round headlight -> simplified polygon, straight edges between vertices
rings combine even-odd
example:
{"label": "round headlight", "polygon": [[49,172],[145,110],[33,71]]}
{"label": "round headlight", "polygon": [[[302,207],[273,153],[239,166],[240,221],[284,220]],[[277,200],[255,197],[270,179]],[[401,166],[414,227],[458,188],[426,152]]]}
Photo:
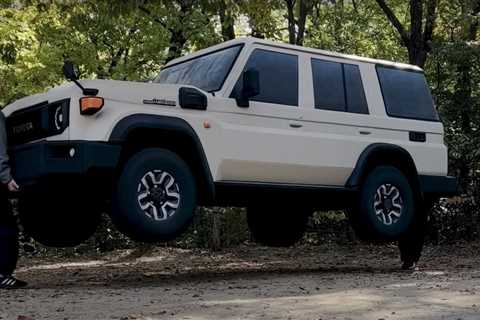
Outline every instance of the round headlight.
{"label": "round headlight", "polygon": [[63,110],[62,106],[58,106],[56,110],[55,111],[55,126],[57,130],[61,130],[63,126],[64,117],[63,116]]}

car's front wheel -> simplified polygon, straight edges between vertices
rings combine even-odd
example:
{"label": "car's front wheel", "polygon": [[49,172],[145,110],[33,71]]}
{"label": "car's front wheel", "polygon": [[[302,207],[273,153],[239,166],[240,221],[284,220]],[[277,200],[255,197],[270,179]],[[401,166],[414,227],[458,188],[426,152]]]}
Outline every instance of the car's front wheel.
{"label": "car's front wheel", "polygon": [[158,148],[149,148],[141,151],[131,157],[124,166],[113,195],[111,217],[115,225],[125,234],[135,240],[146,242],[158,242],[171,240],[180,235],[191,223],[196,207],[196,186],[194,177],[188,165],[177,155],[169,150]]}

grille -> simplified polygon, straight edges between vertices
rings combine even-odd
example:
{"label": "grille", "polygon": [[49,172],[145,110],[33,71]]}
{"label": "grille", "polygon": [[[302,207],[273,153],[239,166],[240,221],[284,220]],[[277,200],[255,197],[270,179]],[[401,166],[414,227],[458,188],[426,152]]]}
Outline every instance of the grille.
{"label": "grille", "polygon": [[7,118],[6,123],[8,139],[10,145],[18,145],[56,135],[60,134],[68,127],[69,115],[69,99],[64,100],[52,103],[45,102],[14,112]]}

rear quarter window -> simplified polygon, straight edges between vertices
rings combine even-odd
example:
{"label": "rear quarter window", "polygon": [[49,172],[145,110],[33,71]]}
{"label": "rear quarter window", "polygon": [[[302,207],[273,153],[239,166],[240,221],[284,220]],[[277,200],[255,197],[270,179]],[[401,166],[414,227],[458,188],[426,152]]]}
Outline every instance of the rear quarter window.
{"label": "rear quarter window", "polygon": [[420,72],[409,71],[385,67],[377,66],[377,72],[382,92],[387,114],[392,117],[432,121],[439,121],[438,115],[435,109],[434,103],[424,74]]}

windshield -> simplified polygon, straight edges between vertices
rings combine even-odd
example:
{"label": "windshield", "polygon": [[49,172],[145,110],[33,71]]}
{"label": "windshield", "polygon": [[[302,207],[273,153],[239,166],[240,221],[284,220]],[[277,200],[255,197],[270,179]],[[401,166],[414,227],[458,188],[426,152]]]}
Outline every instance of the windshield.
{"label": "windshield", "polygon": [[155,83],[176,84],[182,84],[195,86],[206,91],[211,92],[220,90],[242,47],[241,45],[235,46],[211,53],[167,67],[161,71],[159,75],[154,81]]}

